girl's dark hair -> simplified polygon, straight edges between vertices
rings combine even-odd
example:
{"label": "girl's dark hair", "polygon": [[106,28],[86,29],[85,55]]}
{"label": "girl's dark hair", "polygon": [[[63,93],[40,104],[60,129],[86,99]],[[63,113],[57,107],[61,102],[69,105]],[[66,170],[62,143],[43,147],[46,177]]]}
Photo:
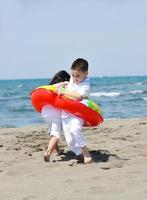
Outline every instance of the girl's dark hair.
{"label": "girl's dark hair", "polygon": [[58,72],[57,72],[52,79],[49,84],[51,85],[54,84],[61,82],[68,81],[70,80],[70,76],[66,71],[62,70]]}

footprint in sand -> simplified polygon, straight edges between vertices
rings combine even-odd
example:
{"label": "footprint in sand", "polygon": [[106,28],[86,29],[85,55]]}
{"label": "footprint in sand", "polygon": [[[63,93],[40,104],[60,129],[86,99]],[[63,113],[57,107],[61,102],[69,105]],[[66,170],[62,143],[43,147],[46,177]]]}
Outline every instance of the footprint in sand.
{"label": "footprint in sand", "polygon": [[113,161],[104,166],[100,167],[102,168],[100,169],[107,170],[114,168],[122,168],[124,163],[121,161],[116,160],[114,161]]}
{"label": "footprint in sand", "polygon": [[136,135],[141,135],[141,132],[136,132]]}
{"label": "footprint in sand", "polygon": [[140,122],[139,125],[146,125],[147,123],[145,122]]}
{"label": "footprint in sand", "polygon": [[31,196],[27,196],[22,199],[23,200],[35,200],[40,199],[39,197],[38,199],[36,195],[29,195]]}
{"label": "footprint in sand", "polygon": [[15,147],[14,150],[21,150],[21,147]]}

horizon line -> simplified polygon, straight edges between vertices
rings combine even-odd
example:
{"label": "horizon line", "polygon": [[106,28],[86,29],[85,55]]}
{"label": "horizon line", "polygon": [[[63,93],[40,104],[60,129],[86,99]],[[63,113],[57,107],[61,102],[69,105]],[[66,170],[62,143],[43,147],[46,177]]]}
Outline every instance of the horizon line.
{"label": "horizon line", "polygon": [[[113,77],[111,78],[115,77],[113,78],[122,77],[146,77],[147,75],[147,74],[145,75],[105,75],[93,76],[89,76],[89,78],[106,78],[109,77],[107,78],[111,77],[109,78]],[[50,78],[42,77],[27,78],[23,77],[25,78],[8,78],[0,79],[0,81],[11,80],[32,80],[35,79],[33,80],[42,79],[51,79],[51,76]]]}

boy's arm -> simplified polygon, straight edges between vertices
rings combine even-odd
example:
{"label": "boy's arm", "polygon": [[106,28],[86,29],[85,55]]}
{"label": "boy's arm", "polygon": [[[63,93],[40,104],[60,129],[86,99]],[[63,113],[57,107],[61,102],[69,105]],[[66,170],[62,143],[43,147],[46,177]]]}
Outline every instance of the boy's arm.
{"label": "boy's arm", "polygon": [[88,97],[89,91],[89,86],[85,86],[83,87],[79,90],[77,91],[79,92],[75,91],[71,92],[64,88],[62,88],[62,87],[57,89],[56,93],[59,95],[61,95],[61,94],[70,98],[78,100],[81,100]]}
{"label": "boy's arm", "polygon": [[58,95],[62,95],[61,94],[68,97],[73,98],[71,99],[82,100],[83,98],[83,96],[77,92],[71,92],[63,88],[59,88],[57,92]]}

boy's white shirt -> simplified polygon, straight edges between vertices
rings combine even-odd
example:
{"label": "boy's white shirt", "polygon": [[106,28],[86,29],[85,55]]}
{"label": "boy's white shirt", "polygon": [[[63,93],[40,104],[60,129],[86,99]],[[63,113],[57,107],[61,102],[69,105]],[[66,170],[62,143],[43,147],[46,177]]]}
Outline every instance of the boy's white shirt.
{"label": "boy's white shirt", "polygon": [[[76,92],[80,94],[83,98],[87,98],[89,96],[90,90],[90,85],[89,78],[87,77],[79,83],[78,84],[74,83],[73,82],[72,78],[71,76],[69,84],[65,87],[68,91],[72,92]],[[64,118],[72,116],[75,116],[70,113],[65,111],[62,111],[62,113],[61,117]]]}
{"label": "boy's white shirt", "polygon": [[90,88],[89,78],[88,77],[83,80],[79,83],[78,84],[74,83],[73,84],[73,80],[71,76],[69,84],[66,86],[66,89],[70,91],[71,92],[76,92],[80,94],[82,96],[84,97],[82,98],[85,98],[89,96]]}

